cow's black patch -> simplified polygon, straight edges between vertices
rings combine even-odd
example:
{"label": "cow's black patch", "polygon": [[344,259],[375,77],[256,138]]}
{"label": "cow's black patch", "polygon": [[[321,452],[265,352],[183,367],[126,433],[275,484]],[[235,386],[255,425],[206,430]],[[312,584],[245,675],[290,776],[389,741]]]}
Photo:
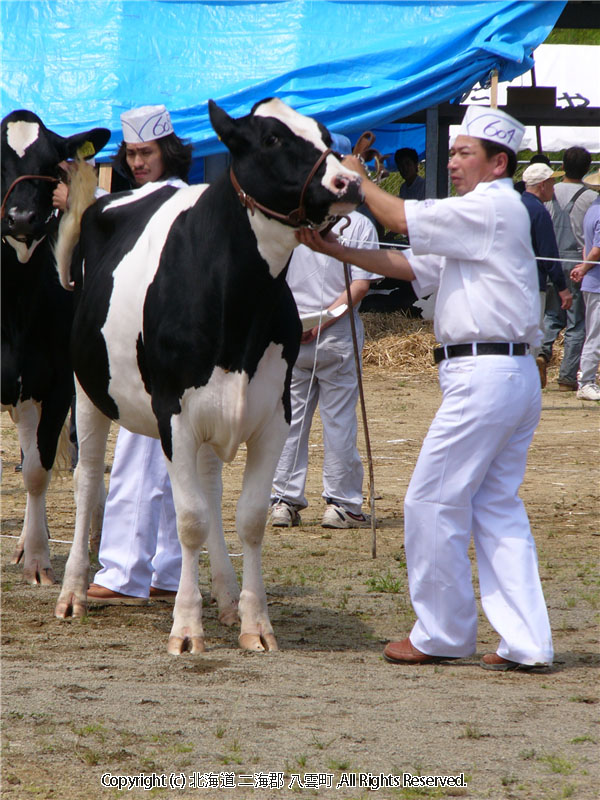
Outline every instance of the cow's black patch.
{"label": "cow's black patch", "polygon": [[[245,372],[252,380],[260,360],[271,342],[284,345],[283,356],[290,365],[296,361],[300,329],[295,303],[283,274],[273,279],[267,265],[258,252],[254,235],[248,228],[245,212],[228,188],[228,178],[224,176],[204,192],[193,207],[179,215],[170,230],[155,278],[148,290],[144,310],[143,342],[138,344],[138,363],[146,386],[151,386],[153,409],[157,419],[165,453],[171,458],[170,417],[180,412],[180,400],[186,389],[202,387],[208,383],[215,367],[234,372]],[[289,398],[286,404],[289,416]]]}

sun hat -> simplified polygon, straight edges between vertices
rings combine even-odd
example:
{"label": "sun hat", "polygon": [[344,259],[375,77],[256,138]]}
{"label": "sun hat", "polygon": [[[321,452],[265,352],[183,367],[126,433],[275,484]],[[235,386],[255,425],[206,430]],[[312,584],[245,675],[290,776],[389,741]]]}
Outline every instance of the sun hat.
{"label": "sun hat", "polygon": [[135,108],[120,115],[124,141],[128,143],[142,143],[162,138],[174,132],[169,113],[164,105],[152,105]]}
{"label": "sun hat", "polygon": [[582,180],[585,186],[598,190],[600,190],[600,170],[597,171],[584,176]]}

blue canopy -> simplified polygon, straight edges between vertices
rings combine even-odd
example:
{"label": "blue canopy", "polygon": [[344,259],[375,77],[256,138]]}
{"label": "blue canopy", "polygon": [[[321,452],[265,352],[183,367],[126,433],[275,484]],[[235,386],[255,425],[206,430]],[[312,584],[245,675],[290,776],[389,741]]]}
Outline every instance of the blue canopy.
{"label": "blue canopy", "polygon": [[474,2],[411,2],[407,0],[265,0],[258,2],[195,0],[3,0],[0,6],[2,60],[1,99],[2,116],[19,107],[35,111],[51,129],[66,136],[87,127],[104,126],[112,130],[111,142],[102,155],[113,155],[122,137],[119,114],[134,106],[163,103],[169,108],[176,133],[193,142],[196,157],[223,151],[208,120],[207,102],[210,97],[234,116],[246,115],[257,100],[274,95],[354,141],[366,128],[378,132],[377,145],[385,152],[417,140],[402,141],[394,120],[443,101],[458,99],[475,85],[488,81],[492,68],[498,69],[500,80],[509,80],[532,68],[531,52],[547,37],[566,3],[493,0]]}

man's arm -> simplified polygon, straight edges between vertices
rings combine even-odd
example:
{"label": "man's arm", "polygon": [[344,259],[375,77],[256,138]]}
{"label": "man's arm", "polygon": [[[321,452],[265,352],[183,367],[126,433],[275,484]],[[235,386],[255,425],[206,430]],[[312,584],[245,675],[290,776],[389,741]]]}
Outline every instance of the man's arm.
{"label": "man's arm", "polygon": [[407,226],[403,200],[383,190],[369,179],[360,160],[354,156],[348,156],[343,159],[343,165],[361,174],[362,179],[362,187],[367,205],[380,224],[395,232],[405,234],[407,233]]}
{"label": "man's arm", "polygon": [[[351,305],[348,301],[346,289],[329,305],[328,310],[332,310],[342,305],[355,306],[362,300],[369,290],[372,281],[365,279],[357,279],[350,282],[350,287]],[[302,333],[301,343],[307,343],[313,341],[317,337],[319,325]],[[321,332],[335,323],[349,312],[349,307],[341,316],[326,321],[321,324]]]}
{"label": "man's arm", "polygon": [[400,280],[411,281],[415,280],[415,275],[406,257],[397,251],[378,249],[380,250],[351,248],[340,244],[330,232],[325,238],[321,237],[320,233],[307,228],[301,228],[295,234],[299,242],[314,250],[325,254],[343,262],[349,263],[380,275]]}

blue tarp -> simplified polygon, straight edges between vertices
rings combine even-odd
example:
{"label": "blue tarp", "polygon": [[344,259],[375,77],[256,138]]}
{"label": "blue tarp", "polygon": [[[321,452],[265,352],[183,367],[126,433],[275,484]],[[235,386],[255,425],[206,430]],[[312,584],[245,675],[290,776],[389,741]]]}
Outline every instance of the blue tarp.
{"label": "blue tarp", "polygon": [[63,135],[101,124],[114,133],[102,156],[113,155],[121,139],[120,113],[137,105],[164,103],[170,111],[177,134],[193,142],[196,157],[223,151],[208,121],[207,102],[211,97],[234,116],[246,115],[257,100],[274,95],[354,140],[367,128],[379,132],[377,144],[384,152],[410,142],[401,140],[392,121],[440,102],[457,99],[479,82],[485,84],[493,67],[499,70],[500,80],[509,80],[532,68],[531,51],[547,37],[566,3],[487,0],[476,2],[419,2],[366,0],[268,0],[261,2],[214,2],[207,0],[4,0],[0,4],[0,23],[2,54],[1,102],[2,116],[19,107],[36,111],[48,127]]}

